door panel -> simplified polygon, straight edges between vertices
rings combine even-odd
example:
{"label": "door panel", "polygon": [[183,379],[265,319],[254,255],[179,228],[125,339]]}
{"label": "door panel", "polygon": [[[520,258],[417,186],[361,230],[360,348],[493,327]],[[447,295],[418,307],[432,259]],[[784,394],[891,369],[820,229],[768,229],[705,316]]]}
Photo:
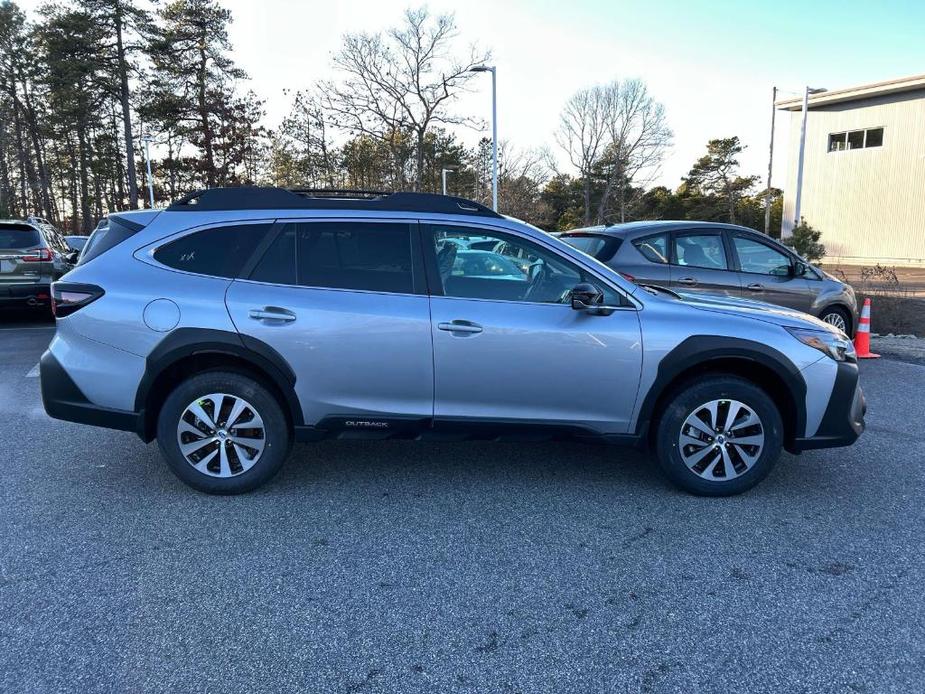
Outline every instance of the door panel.
{"label": "door panel", "polygon": [[249,280],[235,280],[226,294],[227,306],[238,331],[269,344],[287,361],[296,375],[296,389],[307,425],[316,424],[325,417],[357,414],[430,418],[433,413],[433,359],[428,296],[413,290],[424,282],[416,224],[395,220],[377,221],[353,220],[294,221],[282,224],[268,248],[249,271]]}
{"label": "door panel", "polygon": [[[580,266],[539,243],[506,230],[442,225],[423,225],[425,252],[431,254],[432,284],[436,295],[431,297],[435,382],[435,426],[459,420],[491,420],[524,424],[577,426],[603,433],[626,433],[634,408],[641,368],[641,345],[638,315],[627,299]],[[572,310],[568,292],[583,281],[601,286],[606,304],[623,307],[606,316]],[[506,254],[476,255],[482,251],[457,251],[454,238],[491,237],[504,244]],[[519,258],[523,263],[512,267],[509,258]]]}
{"label": "door panel", "polygon": [[239,332],[260,340],[274,348],[289,364],[297,376],[296,387],[306,424],[315,424],[325,417],[350,414],[370,414],[430,417],[433,413],[433,369],[428,300],[426,296],[399,295],[262,284],[238,279],[230,287],[226,296],[227,307]]}
{"label": "door panel", "polygon": [[690,232],[674,232],[672,240],[672,263],[670,268],[671,286],[676,291],[734,296],[740,293],[739,275],[732,268],[721,231],[692,231]]}
{"label": "door panel", "polygon": [[[466,418],[516,420],[524,422],[576,424],[609,433],[627,433],[635,402],[641,367],[641,344],[638,318],[634,310],[619,310],[608,316],[590,315],[563,304],[538,304],[431,297],[435,374],[435,419]],[[476,330],[453,331],[454,324],[462,329],[471,326]]]}

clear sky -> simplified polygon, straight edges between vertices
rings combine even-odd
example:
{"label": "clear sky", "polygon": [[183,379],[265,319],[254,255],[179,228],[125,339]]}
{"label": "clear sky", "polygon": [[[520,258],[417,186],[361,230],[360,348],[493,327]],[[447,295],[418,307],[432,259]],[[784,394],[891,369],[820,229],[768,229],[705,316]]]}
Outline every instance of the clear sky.
{"label": "clear sky", "polygon": [[[552,137],[563,102],[576,89],[616,78],[641,77],[666,108],[676,142],[665,163],[660,182],[674,188],[711,138],[738,135],[748,148],[742,157],[743,172],[766,175],[772,86],[798,91],[804,84],[831,89],[925,72],[925,0],[896,0],[881,2],[846,0],[701,1],[691,0],[431,0],[427,5],[433,12],[455,12],[463,44],[474,43],[492,50],[498,70],[499,137],[521,148],[555,146]],[[282,90],[307,88],[317,79],[330,76],[330,59],[344,32],[379,30],[396,23],[409,3],[405,0],[222,0],[236,18],[231,29],[236,61],[251,74],[251,87],[267,101],[267,125],[273,128],[288,110],[289,102]],[[490,114],[490,79],[486,74],[482,86],[459,105],[463,110],[487,119]],[[789,119],[779,112],[775,180],[781,186],[787,159],[784,145]],[[32,0],[19,2],[27,10],[42,3]],[[468,142],[476,141],[478,133],[461,133]]]}

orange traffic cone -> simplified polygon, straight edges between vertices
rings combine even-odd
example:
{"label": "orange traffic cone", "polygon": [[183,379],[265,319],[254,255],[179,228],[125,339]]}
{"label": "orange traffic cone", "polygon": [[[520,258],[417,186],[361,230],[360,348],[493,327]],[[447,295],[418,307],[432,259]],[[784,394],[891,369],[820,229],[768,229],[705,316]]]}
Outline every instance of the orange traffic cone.
{"label": "orange traffic cone", "polygon": [[881,355],[870,352],[870,321],[871,299],[866,297],[862,310],[855,339],[855,347],[858,358],[879,358]]}

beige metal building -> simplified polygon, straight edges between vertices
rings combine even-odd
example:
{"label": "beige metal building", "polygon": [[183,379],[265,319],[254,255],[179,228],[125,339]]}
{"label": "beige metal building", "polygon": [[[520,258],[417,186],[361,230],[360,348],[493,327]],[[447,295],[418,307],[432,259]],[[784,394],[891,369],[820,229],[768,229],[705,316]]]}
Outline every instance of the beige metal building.
{"label": "beige metal building", "polygon": [[[925,266],[925,75],[823,92],[809,96],[800,216],[823,233],[822,240],[828,252],[827,262],[860,265],[884,264],[906,266]],[[784,186],[783,235],[788,236],[794,224],[802,98],[777,101],[778,108],[791,112],[787,178]]]}

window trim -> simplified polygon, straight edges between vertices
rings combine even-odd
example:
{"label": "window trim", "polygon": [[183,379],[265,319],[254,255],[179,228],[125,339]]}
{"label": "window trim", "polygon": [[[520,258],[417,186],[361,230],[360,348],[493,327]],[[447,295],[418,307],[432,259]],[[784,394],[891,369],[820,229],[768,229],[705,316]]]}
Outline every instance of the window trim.
{"label": "window trim", "polygon": [[535,306],[562,307],[573,310],[569,304],[502,299],[488,299],[473,297],[449,297],[444,294],[436,259],[436,248],[433,235],[425,228],[429,226],[456,226],[465,228],[485,230],[489,234],[504,234],[531,243],[556,256],[571,265],[576,265],[616,293],[626,301],[627,305],[616,308],[617,311],[639,311],[644,306],[634,297],[593,269],[547,244],[543,240],[531,237],[513,229],[468,221],[420,219],[419,227],[429,293],[429,297],[466,301]]}
{"label": "window trim", "polygon": [[[404,218],[362,217],[323,217],[301,218],[292,218],[277,218],[267,236],[244,265],[238,275],[234,280],[264,286],[284,287],[288,288],[395,296],[427,296],[426,273],[421,251],[420,225],[417,219]],[[287,225],[308,224],[312,223],[397,224],[408,226],[411,261],[412,265],[412,292],[397,292],[352,288],[305,285],[298,283],[298,260],[295,261],[297,270],[296,284],[274,283],[251,279],[250,275]],[[296,259],[298,256],[298,236],[296,242]]]}
{"label": "window trim", "polygon": [[[730,241],[726,229],[714,227],[705,227],[701,229],[688,227],[671,231],[669,265],[680,268],[686,268],[716,272],[735,272],[736,270],[733,264],[733,255]],[[724,251],[726,263],[726,268],[705,267],[690,265],[682,265],[678,263],[676,248],[676,238],[686,236],[709,236],[719,235]]]}

